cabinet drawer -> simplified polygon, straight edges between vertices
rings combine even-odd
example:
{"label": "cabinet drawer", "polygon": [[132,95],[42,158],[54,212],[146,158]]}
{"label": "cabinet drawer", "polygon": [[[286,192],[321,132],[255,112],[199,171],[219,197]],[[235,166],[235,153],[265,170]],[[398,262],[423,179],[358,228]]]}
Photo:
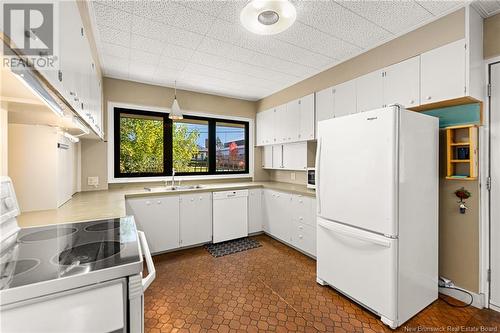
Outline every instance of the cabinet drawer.
{"label": "cabinet drawer", "polygon": [[292,234],[292,244],[297,248],[311,255],[316,256],[316,228],[312,226],[303,223],[295,222],[294,225],[294,230]]}

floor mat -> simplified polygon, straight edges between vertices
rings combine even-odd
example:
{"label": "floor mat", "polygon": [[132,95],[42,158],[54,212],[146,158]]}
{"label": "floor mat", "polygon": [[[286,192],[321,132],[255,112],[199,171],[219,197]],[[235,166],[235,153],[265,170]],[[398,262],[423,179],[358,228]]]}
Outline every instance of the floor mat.
{"label": "floor mat", "polygon": [[244,251],[262,246],[257,240],[246,237],[244,238],[237,239],[214,244],[208,244],[204,246],[210,254],[215,257],[220,257],[231,254]]}

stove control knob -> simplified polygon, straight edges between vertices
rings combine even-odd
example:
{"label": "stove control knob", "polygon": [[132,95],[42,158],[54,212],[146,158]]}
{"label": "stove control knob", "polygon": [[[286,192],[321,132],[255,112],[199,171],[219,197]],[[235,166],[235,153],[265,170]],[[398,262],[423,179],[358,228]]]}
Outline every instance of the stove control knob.
{"label": "stove control knob", "polygon": [[4,203],[7,209],[12,209],[14,206],[14,202],[12,198],[11,197],[7,197],[6,199],[5,197]]}

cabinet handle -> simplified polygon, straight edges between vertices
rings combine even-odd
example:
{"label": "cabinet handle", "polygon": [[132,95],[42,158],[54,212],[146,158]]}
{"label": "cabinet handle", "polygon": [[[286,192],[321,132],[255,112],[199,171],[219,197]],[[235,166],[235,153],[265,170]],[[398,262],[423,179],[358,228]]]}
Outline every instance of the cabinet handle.
{"label": "cabinet handle", "polygon": [[159,200],[158,199],[157,204],[161,204],[161,201]]}
{"label": "cabinet handle", "polygon": [[299,239],[303,239],[303,235],[299,235]]}
{"label": "cabinet handle", "polygon": [[146,201],[146,205],[148,206],[152,203],[150,201]]}
{"label": "cabinet handle", "polygon": [[299,220],[302,221],[303,219],[303,217],[299,217]]}
{"label": "cabinet handle", "polygon": [[410,100],[410,103],[408,104],[414,104],[414,100]]}
{"label": "cabinet handle", "polygon": [[426,98],[427,100],[431,100],[432,97],[431,96],[427,96]]}
{"label": "cabinet handle", "polygon": [[70,91],[70,96],[76,96],[76,93],[72,91]]}
{"label": "cabinet handle", "polygon": [[299,230],[303,230],[303,226],[299,226]]}

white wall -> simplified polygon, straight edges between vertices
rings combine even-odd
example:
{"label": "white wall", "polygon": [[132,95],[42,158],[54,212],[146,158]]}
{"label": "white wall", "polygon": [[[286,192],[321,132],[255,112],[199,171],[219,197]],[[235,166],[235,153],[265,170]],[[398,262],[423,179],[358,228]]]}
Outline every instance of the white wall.
{"label": "white wall", "polygon": [[[22,212],[41,210],[55,209],[71,198],[77,189],[78,155],[78,148],[66,138],[59,133],[58,129],[52,127],[40,125],[8,124],[8,144],[9,148],[8,161],[9,175],[13,181],[20,207]],[[69,150],[62,150],[57,148],[57,142],[67,143]]]}
{"label": "white wall", "polygon": [[0,107],[0,176],[8,176],[8,114],[7,107],[6,103],[1,102]]}

